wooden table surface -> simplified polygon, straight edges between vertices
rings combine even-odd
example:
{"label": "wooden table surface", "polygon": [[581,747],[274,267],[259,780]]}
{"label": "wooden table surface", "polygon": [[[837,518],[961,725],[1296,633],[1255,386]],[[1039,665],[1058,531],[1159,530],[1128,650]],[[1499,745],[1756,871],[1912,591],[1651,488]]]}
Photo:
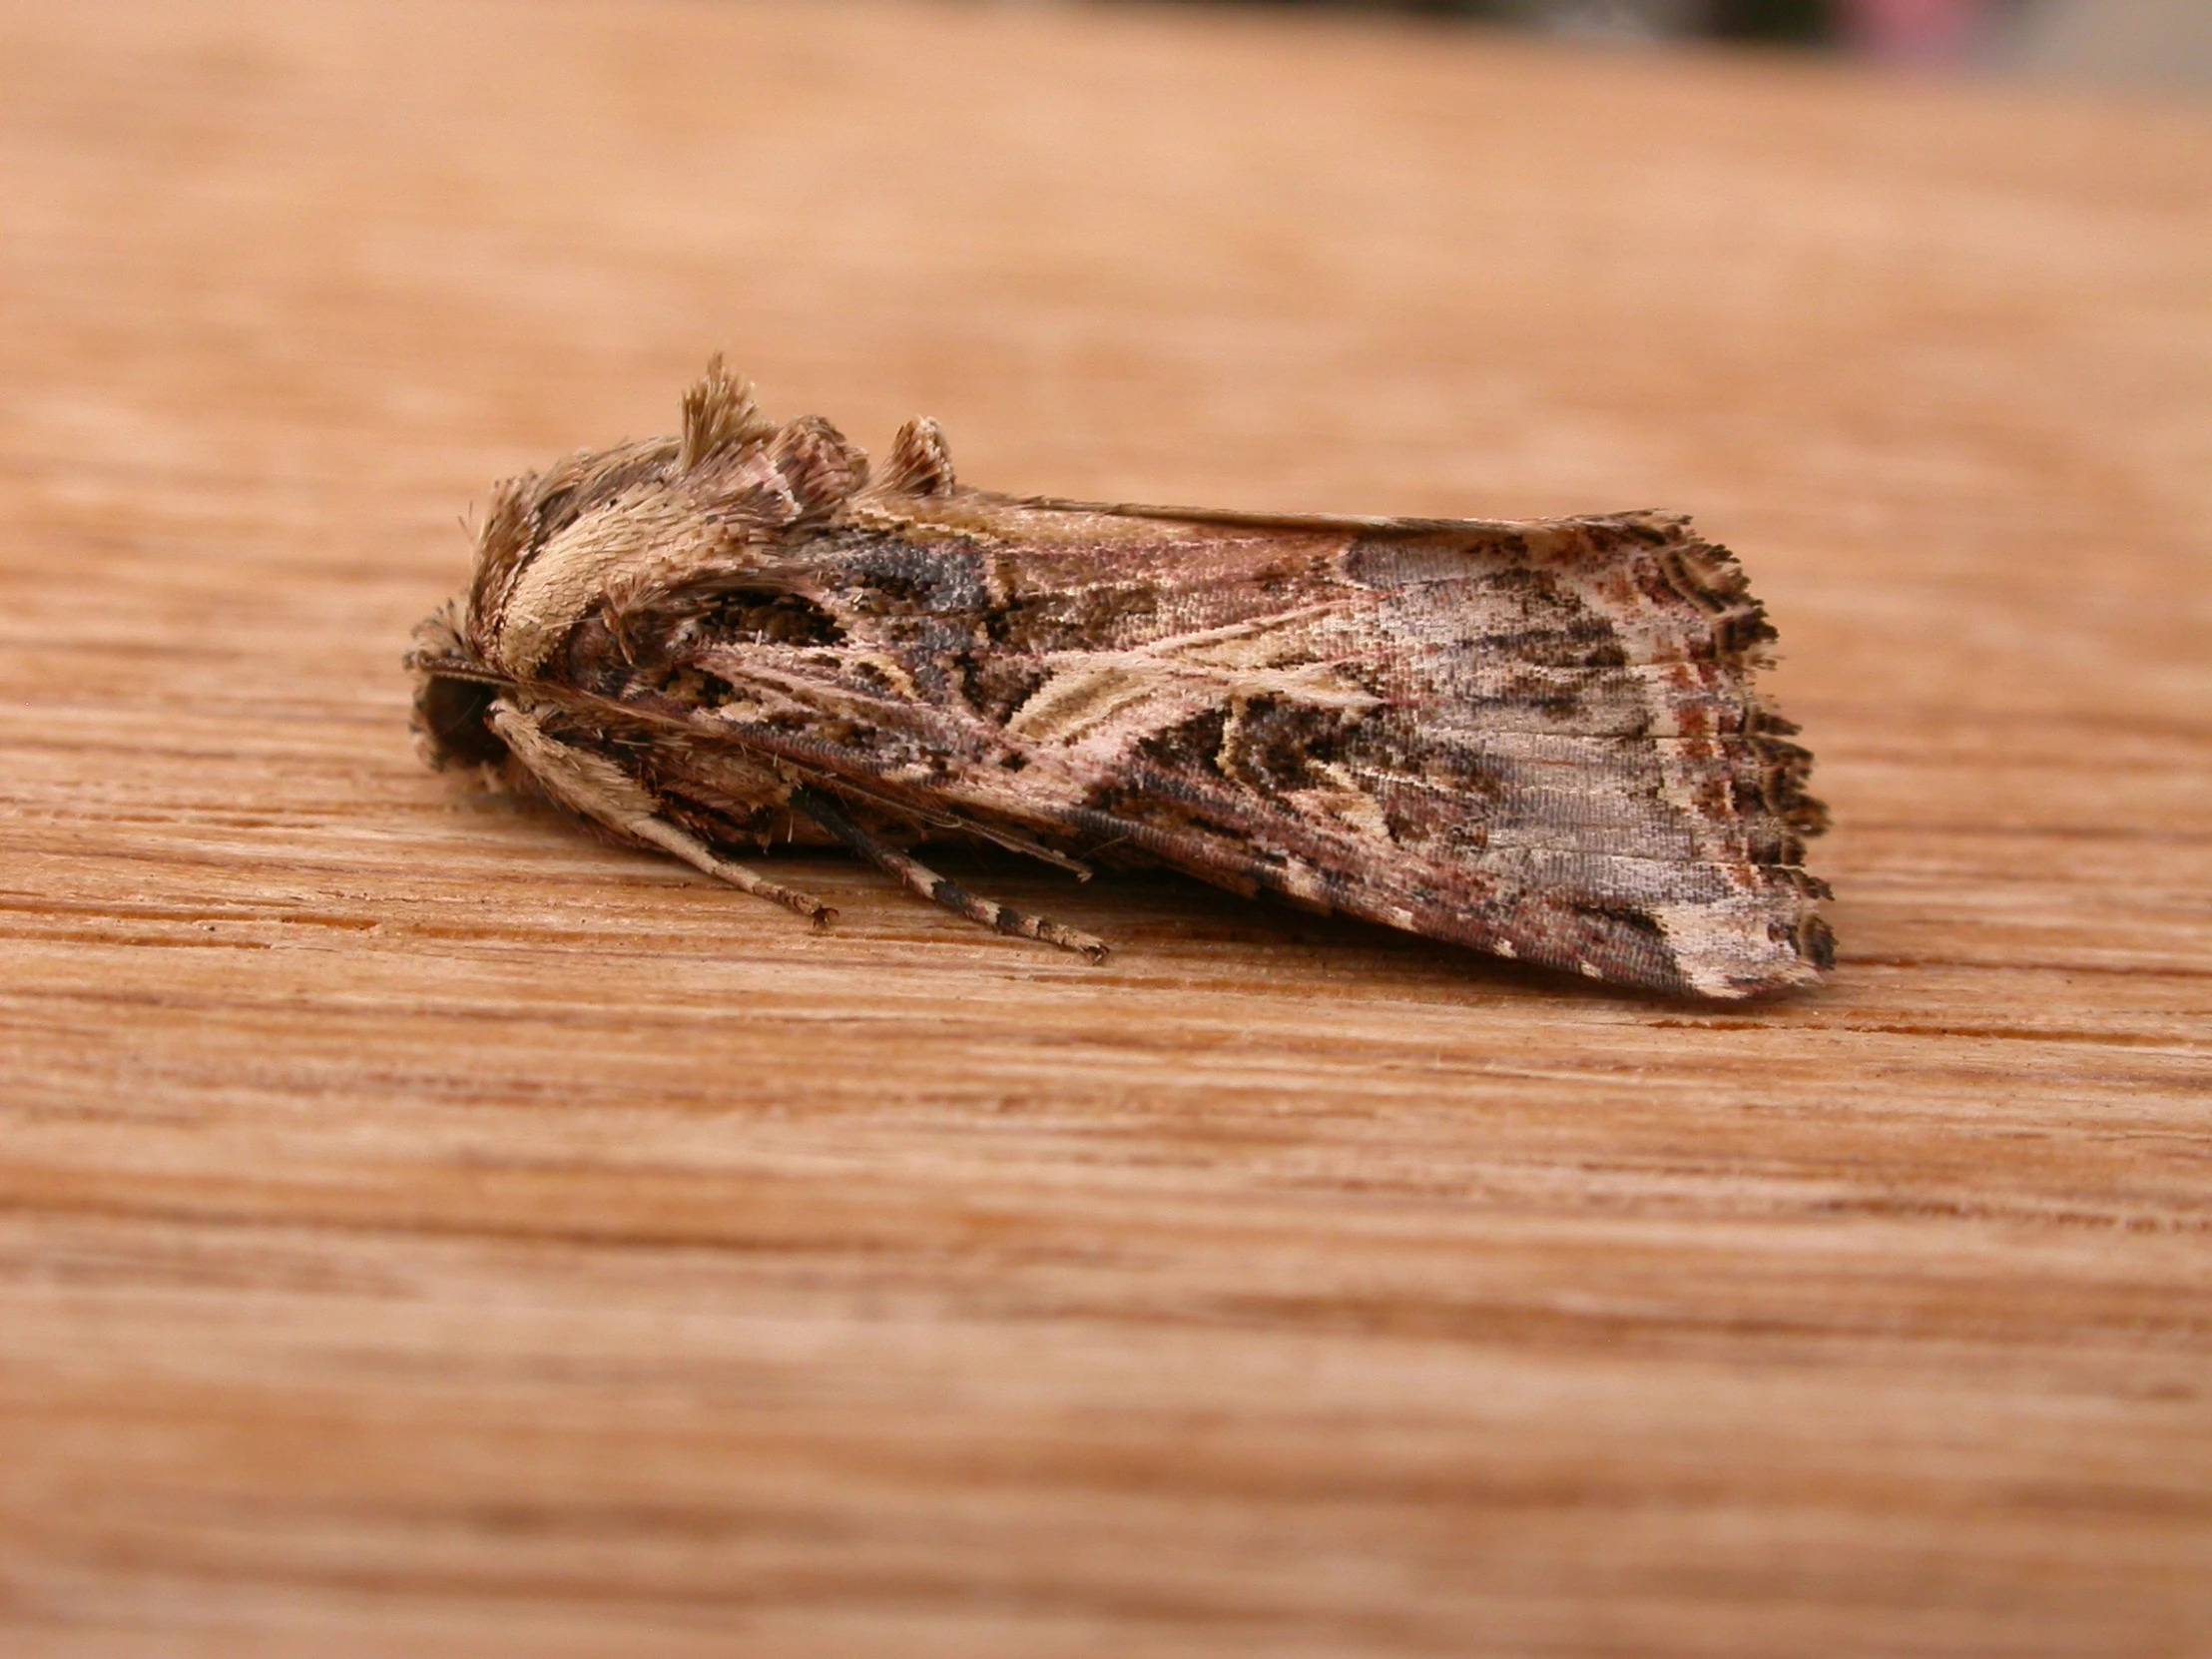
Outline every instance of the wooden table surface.
{"label": "wooden table surface", "polygon": [[[188,0],[46,6],[0,8],[0,1650],[10,1655],[2183,1655],[2212,1649],[2212,112],[1872,79],[1788,60],[1590,56],[1441,28],[1228,10],[614,0]],[[787,864],[843,911],[833,934],[425,772],[411,754],[398,658],[409,626],[457,585],[488,482],[581,444],[671,429],[678,389],[721,346],[781,413],[825,412],[877,452],[908,413],[942,417],[967,481],[1007,489],[1274,508],[1500,516],[1653,505],[1685,509],[1740,551],[1784,634],[1776,691],[1818,750],[1843,962],[1830,991],[1751,1012],[1655,1003],[1157,877],[1071,883],[1003,858],[961,866],[992,890],[1118,942],[1106,968],[979,932],[833,857]]]}

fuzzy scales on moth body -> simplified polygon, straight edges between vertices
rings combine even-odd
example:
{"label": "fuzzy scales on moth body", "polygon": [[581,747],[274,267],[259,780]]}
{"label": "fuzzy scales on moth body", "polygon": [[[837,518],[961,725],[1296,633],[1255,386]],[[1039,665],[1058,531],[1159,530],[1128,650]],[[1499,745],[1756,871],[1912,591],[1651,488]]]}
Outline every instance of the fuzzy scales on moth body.
{"label": "fuzzy scales on moth body", "polygon": [[1834,954],[1802,850],[1825,817],[1804,789],[1811,759],[1750,685],[1771,630],[1732,556],[1671,515],[1641,513],[1516,523],[1279,516],[1015,498],[959,487],[933,423],[903,427],[881,476],[825,420],[770,424],[718,361],[686,397],[681,436],[582,454],[501,487],[484,528],[470,588],[416,634],[417,722],[433,764],[493,768],[610,830],[824,921],[827,908],[734,860],[741,849],[793,838],[850,845],[918,891],[999,929],[1103,955],[1100,941],[968,894],[914,859],[916,841],[975,836],[1081,871],[1091,862],[1165,864],[1242,893],[1267,893],[1528,962],[1661,992],[1734,999],[1818,982]]}

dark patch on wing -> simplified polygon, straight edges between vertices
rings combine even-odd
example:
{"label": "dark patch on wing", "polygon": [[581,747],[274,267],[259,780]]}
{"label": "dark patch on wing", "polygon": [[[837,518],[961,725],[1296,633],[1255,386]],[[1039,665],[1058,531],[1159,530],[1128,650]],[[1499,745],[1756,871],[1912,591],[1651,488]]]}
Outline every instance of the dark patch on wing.
{"label": "dark patch on wing", "polygon": [[1388,591],[1442,582],[1456,582],[1478,573],[1484,565],[1523,560],[1527,551],[1526,537],[1516,532],[1502,530],[1444,536],[1370,535],[1354,540],[1338,561],[1346,577],[1361,587]]}
{"label": "dark patch on wing", "polygon": [[848,607],[861,615],[890,616],[902,612],[981,614],[990,608],[986,553],[972,544],[950,538],[924,543],[882,531],[847,529],[817,535],[805,547],[808,563],[821,566]]}
{"label": "dark patch on wing", "polygon": [[1163,591],[1153,582],[1120,585],[1095,582],[1081,586],[1034,591],[1014,596],[987,620],[989,640],[1009,650],[1037,653],[1061,651],[1110,649],[1134,643],[1157,632]]}
{"label": "dark patch on wing", "polygon": [[1289,698],[1270,695],[1245,698],[1224,737],[1221,771],[1261,793],[1279,793],[1318,787],[1336,787],[1327,769],[1342,760],[1367,724],[1363,712],[1300,702]]}
{"label": "dark patch on wing", "polygon": [[703,646],[741,646],[771,644],[801,647],[830,647],[843,641],[845,631],[824,606],[802,595],[790,592],[743,589],[721,595],[698,621],[698,637]]}
{"label": "dark patch on wing", "polygon": [[1003,728],[1020,708],[1051,679],[1052,668],[1031,657],[1008,651],[972,649],[957,653],[950,665],[970,706],[982,717]]}
{"label": "dark patch on wing", "polygon": [[1529,667],[1595,669],[1624,667],[1628,660],[1614,626],[1561,587],[1549,572],[1524,568],[1509,568],[1468,577],[1467,586],[1486,595],[1490,604],[1517,611],[1523,621],[1519,628],[1487,632],[1468,641],[1471,649],[1479,655],[1510,660]]}
{"label": "dark patch on wing", "polygon": [[1138,751],[1146,760],[1163,771],[1223,782],[1220,760],[1228,712],[1220,707],[1207,709],[1151,736],[1138,745]]}
{"label": "dark patch on wing", "polygon": [[1362,780],[1381,811],[1393,841],[1445,860],[1476,856],[1488,847],[1490,836],[1487,820],[1488,802],[1498,791],[1495,781],[1470,768],[1455,774],[1447,786],[1415,776],[1391,775]]}
{"label": "dark patch on wing", "polygon": [[1583,904],[1578,907],[1582,914],[1597,921],[1601,926],[1642,936],[1663,947],[1666,940],[1664,929],[1654,917],[1640,910],[1615,905]]}

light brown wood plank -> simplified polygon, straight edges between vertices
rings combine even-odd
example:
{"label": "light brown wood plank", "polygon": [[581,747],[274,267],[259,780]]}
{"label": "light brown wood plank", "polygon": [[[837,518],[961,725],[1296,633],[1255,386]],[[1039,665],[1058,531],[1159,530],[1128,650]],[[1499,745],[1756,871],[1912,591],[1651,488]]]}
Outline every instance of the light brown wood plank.
{"label": "light brown wood plank", "polygon": [[[458,0],[0,6],[0,1648],[12,1655],[2204,1654],[2212,1648],[2212,119],[2203,110],[1867,79],[1782,59],[1586,57],[1474,32],[1182,9]],[[1072,884],[1001,857],[960,866],[991,891],[1116,941],[1105,969],[978,932],[832,857],[790,865],[842,911],[831,934],[421,771],[405,736],[404,634],[461,576],[464,514],[492,479],[576,446],[668,428],[684,378],[725,347],[780,414],[822,411],[878,451],[906,414],[943,418],[966,479],[1006,489],[1301,510],[1502,515],[1674,506],[1738,548],[1785,635],[1777,691],[1820,755],[1844,964],[1831,991],[1753,1012],[1655,1004],[1157,877]]]}

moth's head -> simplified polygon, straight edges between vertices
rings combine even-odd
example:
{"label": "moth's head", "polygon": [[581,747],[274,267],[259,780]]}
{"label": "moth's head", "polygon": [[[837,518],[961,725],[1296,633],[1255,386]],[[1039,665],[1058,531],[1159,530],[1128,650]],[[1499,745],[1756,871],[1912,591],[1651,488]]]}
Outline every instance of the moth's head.
{"label": "moth's head", "polygon": [[945,495],[957,489],[942,433],[931,420],[914,420],[898,431],[884,478],[870,491],[868,459],[828,421],[811,415],[781,425],[762,416],[749,384],[727,372],[718,355],[683,397],[680,434],[567,456],[549,468],[499,484],[478,534],[471,582],[455,603],[419,628],[409,660],[417,675],[415,725],[426,760],[440,767],[497,765],[506,755],[487,718],[501,687],[531,685],[600,691],[608,654],[645,646],[682,619],[688,603],[757,584],[777,593],[803,591],[806,574],[795,548],[837,517],[855,497]]}
{"label": "moth's head", "polygon": [[488,716],[499,689],[470,657],[455,619],[454,607],[448,606],[417,627],[407,662],[417,676],[412,725],[423,760],[435,769],[495,767],[505,762],[506,748],[490,728]]}

